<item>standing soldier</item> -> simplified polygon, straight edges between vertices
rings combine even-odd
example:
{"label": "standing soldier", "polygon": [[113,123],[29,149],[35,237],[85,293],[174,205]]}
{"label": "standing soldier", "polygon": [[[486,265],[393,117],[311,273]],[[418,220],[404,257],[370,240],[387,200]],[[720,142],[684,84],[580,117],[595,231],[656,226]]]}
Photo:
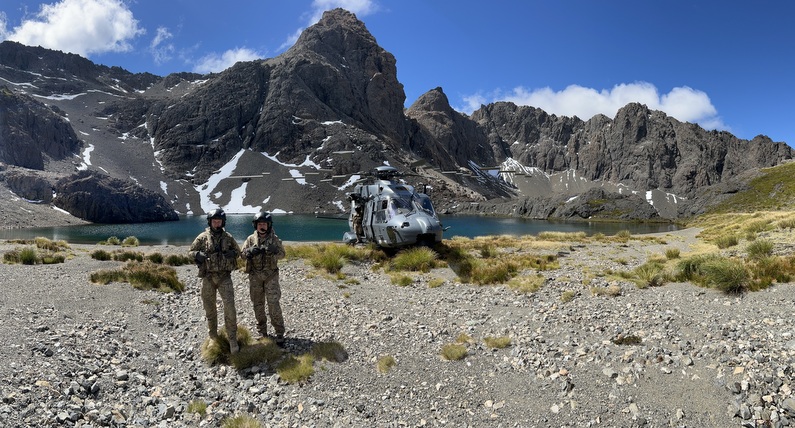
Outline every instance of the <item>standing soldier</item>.
{"label": "standing soldier", "polygon": [[220,294],[223,304],[225,326],[230,346],[230,352],[235,355],[239,349],[237,338],[237,323],[233,282],[231,278],[231,271],[237,269],[237,259],[240,253],[240,248],[232,235],[225,231],[226,213],[221,209],[213,209],[207,215],[208,228],[195,238],[190,248],[190,256],[193,257],[199,269],[199,276],[202,280],[201,296],[207,320],[210,339],[218,340],[217,329],[217,294]]}
{"label": "standing soldier", "polygon": [[259,332],[263,337],[267,337],[267,315],[265,309],[266,302],[271,323],[275,331],[277,344],[281,344],[284,340],[285,327],[280,304],[281,291],[279,281],[279,270],[276,262],[285,257],[285,251],[282,243],[273,230],[273,222],[271,214],[266,212],[258,212],[252,221],[255,231],[245,240],[242,250],[246,260],[245,272],[249,274],[250,296],[253,306]]}

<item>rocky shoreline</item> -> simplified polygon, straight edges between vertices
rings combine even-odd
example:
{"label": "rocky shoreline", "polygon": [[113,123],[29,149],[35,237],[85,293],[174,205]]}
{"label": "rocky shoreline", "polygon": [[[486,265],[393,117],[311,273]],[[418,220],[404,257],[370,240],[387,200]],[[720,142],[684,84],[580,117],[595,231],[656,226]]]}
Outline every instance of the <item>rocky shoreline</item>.
{"label": "rocky shoreline", "polygon": [[[288,330],[285,350],[298,356],[316,343],[335,341],[342,345],[349,356],[342,362],[316,361],[314,374],[305,383],[287,384],[266,364],[239,371],[225,365],[207,366],[198,353],[206,334],[194,266],[177,267],[179,278],[188,286],[184,293],[172,294],[135,290],[127,283],[90,284],[89,273],[122,265],[90,258],[93,245],[71,245],[74,257],[62,264],[33,266],[0,264],[4,285],[0,290],[0,335],[5,341],[0,350],[0,425],[9,427],[52,426],[198,427],[219,426],[225,418],[242,414],[253,416],[264,426],[285,427],[367,426],[507,426],[532,427],[567,426],[652,426],[703,427],[795,425],[795,399],[792,394],[795,359],[795,285],[778,284],[765,291],[733,296],[681,282],[640,290],[633,284],[586,277],[586,273],[607,268],[629,270],[661,251],[660,243],[631,240],[628,245],[602,243],[562,251],[560,270],[545,271],[545,285],[533,294],[521,294],[502,286],[479,286],[457,283],[450,269],[435,269],[403,287],[392,284],[388,275],[366,263],[345,265],[346,282],[320,274],[301,259],[282,263],[283,308]],[[243,272],[234,272],[239,323],[254,332],[253,315]],[[463,333],[472,338],[463,361],[441,359],[440,350]],[[695,242],[696,231],[689,229],[660,235],[668,246],[687,248]],[[483,344],[486,337],[510,337],[511,346],[495,350]],[[378,357],[393,356],[397,364],[385,374],[375,369]],[[187,247],[151,246],[137,251],[184,254]],[[194,399],[208,404],[204,418],[186,409]],[[621,287],[617,296],[591,294],[590,287]],[[639,337],[640,344],[617,344],[617,337]],[[15,244],[0,241],[0,254],[15,248]],[[428,287],[430,280],[445,279],[440,287]],[[562,292],[570,291],[573,299],[563,303]]]}

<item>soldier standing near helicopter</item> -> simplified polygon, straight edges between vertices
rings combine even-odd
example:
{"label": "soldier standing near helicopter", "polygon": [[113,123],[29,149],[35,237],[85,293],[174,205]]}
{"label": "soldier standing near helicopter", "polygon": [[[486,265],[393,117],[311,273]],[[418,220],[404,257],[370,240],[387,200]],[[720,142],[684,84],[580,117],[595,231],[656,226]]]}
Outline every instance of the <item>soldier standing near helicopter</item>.
{"label": "soldier standing near helicopter", "polygon": [[207,215],[208,228],[195,238],[190,248],[190,255],[195,261],[199,269],[199,276],[202,280],[201,296],[207,320],[210,339],[218,340],[217,329],[217,304],[216,297],[219,293],[223,302],[225,325],[230,346],[230,352],[235,355],[239,349],[237,338],[237,323],[233,282],[231,278],[231,271],[237,269],[237,258],[240,253],[240,249],[234,238],[224,229],[226,218],[225,212],[221,209],[213,209]]}
{"label": "soldier standing near helicopter", "polygon": [[280,302],[281,293],[279,281],[279,271],[277,261],[285,257],[285,251],[282,243],[273,230],[273,220],[271,214],[266,212],[258,212],[252,221],[255,231],[245,240],[242,250],[246,260],[245,272],[249,274],[249,285],[250,295],[257,323],[257,328],[262,337],[267,337],[267,316],[265,308],[266,303],[271,323],[275,331],[276,343],[281,344],[284,340],[285,327]]}

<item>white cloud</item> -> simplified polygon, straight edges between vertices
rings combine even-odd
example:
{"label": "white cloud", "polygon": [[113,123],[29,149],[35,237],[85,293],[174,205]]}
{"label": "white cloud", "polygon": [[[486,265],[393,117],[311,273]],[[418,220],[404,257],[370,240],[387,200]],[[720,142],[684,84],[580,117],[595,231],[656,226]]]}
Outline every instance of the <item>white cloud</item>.
{"label": "white cloud", "polygon": [[214,53],[209,54],[198,60],[194,67],[194,72],[201,73],[220,72],[240,61],[249,61],[265,57],[261,54],[248,48],[235,48],[224,52],[220,54]]}
{"label": "white cloud", "polygon": [[279,48],[280,51],[288,48],[294,44],[305,28],[315,24],[320,20],[324,12],[336,8],[341,8],[349,11],[355,14],[359,19],[377,11],[378,7],[374,0],[313,0],[310,11],[304,15],[308,16],[306,27],[299,28],[291,35],[287,39]]}
{"label": "white cloud", "polygon": [[4,19],[0,19],[0,28],[3,28],[5,38],[31,46],[38,46],[87,56],[93,53],[116,52],[125,52],[131,50],[130,40],[146,32],[138,24],[132,13],[121,0],[63,0],[59,2],[42,5],[40,10],[30,19],[23,21],[21,25],[10,30],[5,30],[6,23]]}
{"label": "white cloud", "polygon": [[484,104],[499,101],[509,101],[519,105],[533,106],[552,114],[564,116],[576,116],[586,121],[598,113],[613,118],[619,109],[632,102],[644,104],[651,109],[662,111],[680,121],[696,123],[707,129],[729,130],[717,114],[717,110],[705,92],[687,87],[675,87],[669,93],[660,95],[655,85],[645,82],[618,84],[609,90],[598,90],[577,85],[571,85],[557,92],[548,87],[529,90],[523,87],[517,87],[507,94],[497,91],[489,96],[478,94],[463,97],[464,105],[456,109],[469,114]]}
{"label": "white cloud", "polygon": [[150,44],[150,50],[156,64],[160,65],[170,60],[175,50],[175,48],[173,44],[165,42],[174,36],[169,32],[167,28],[159,27],[156,32],[156,35]]}

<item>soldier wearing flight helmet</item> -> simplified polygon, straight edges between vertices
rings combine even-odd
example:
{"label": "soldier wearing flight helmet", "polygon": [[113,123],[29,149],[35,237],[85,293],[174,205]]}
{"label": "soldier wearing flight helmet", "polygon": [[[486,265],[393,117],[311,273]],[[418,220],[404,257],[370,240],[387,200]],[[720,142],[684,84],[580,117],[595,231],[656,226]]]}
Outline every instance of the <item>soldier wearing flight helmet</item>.
{"label": "soldier wearing flight helmet", "polygon": [[[270,320],[275,332],[276,342],[280,344],[284,341],[285,326],[280,303],[281,292],[279,281],[279,271],[277,261],[285,257],[285,252],[282,242],[273,230],[273,219],[270,213],[260,212],[254,216],[252,223],[255,230],[245,241],[242,248],[243,254],[246,259],[245,272],[249,274],[250,296],[252,302],[257,323],[257,328],[262,336],[267,337],[267,314],[270,314]],[[267,303],[267,313],[265,309]]]}
{"label": "soldier wearing flight helmet", "polygon": [[221,209],[213,209],[207,215],[208,228],[196,237],[190,248],[190,255],[195,261],[199,269],[199,276],[202,280],[201,296],[208,324],[209,335],[211,339],[217,340],[217,294],[220,294],[223,304],[225,326],[230,345],[230,353],[235,354],[240,349],[237,340],[237,321],[233,282],[231,278],[231,272],[237,268],[237,258],[241,253],[240,248],[234,238],[225,229],[226,213]]}

